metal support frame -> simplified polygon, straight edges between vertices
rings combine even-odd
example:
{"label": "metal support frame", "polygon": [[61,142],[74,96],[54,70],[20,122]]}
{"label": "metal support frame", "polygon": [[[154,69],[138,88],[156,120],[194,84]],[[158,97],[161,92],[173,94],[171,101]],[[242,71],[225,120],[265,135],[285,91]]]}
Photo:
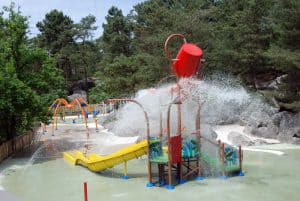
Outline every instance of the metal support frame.
{"label": "metal support frame", "polygon": [[[72,106],[69,108],[74,108],[76,104],[77,105],[78,105],[80,109],[84,119],[86,129],[87,129],[88,132],[88,129],[86,117],[86,113],[84,109],[81,105],[81,103],[87,104],[85,105],[88,106],[88,104],[85,100],[81,99],[75,99],[69,104],[65,99],[61,98],[60,99],[56,99],[49,108],[48,111],[52,110],[54,105],[56,104],[56,106],[54,110],[53,117],[54,119],[52,123],[52,135],[54,135],[54,128],[58,129],[57,128],[57,123],[58,113],[59,109],[63,106],[65,107],[68,106]],[[64,111],[65,113],[65,108]]]}
{"label": "metal support frame", "polygon": [[139,106],[142,110],[143,111],[146,123],[146,130],[147,138],[148,152],[147,156],[148,162],[147,161],[148,177],[148,182],[152,184],[151,162],[150,164],[150,131],[149,118],[147,113],[143,106],[137,101],[132,99],[128,99],[124,98],[126,99],[109,99],[108,101],[109,103],[120,102],[130,102],[134,103]]}

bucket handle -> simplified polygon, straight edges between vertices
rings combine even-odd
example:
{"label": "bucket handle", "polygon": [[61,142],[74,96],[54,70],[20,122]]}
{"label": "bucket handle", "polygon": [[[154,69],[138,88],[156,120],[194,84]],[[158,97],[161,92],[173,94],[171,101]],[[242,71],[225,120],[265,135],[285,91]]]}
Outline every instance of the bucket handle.
{"label": "bucket handle", "polygon": [[178,37],[182,38],[184,43],[187,43],[185,36],[182,34],[171,34],[166,40],[164,46],[164,48],[166,56],[170,63],[172,66],[172,64],[175,59],[171,59],[171,55],[168,49],[168,44],[170,40],[176,37]]}

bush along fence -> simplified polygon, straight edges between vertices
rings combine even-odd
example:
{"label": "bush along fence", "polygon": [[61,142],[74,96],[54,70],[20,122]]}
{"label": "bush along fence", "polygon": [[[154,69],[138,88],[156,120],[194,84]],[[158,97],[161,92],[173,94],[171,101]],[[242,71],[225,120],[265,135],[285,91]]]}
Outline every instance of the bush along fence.
{"label": "bush along fence", "polygon": [[5,159],[15,153],[31,146],[35,138],[37,131],[39,127],[40,126],[36,125],[33,130],[29,131],[26,133],[22,135],[18,136],[13,139],[7,141],[1,144],[0,145],[0,163]]}

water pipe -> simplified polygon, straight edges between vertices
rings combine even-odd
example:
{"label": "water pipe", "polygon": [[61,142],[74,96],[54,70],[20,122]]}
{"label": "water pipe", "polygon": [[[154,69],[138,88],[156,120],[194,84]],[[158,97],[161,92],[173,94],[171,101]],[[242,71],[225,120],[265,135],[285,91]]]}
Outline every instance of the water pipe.
{"label": "water pipe", "polygon": [[57,104],[54,111],[52,125],[52,136],[54,136],[55,125],[56,123],[56,130],[57,128],[57,124],[56,120],[57,112],[62,102],[63,103],[64,103],[64,99],[58,99],[54,101],[54,102],[49,109],[50,109],[55,105],[53,104]]}
{"label": "water pipe", "polygon": [[162,142],[163,130],[162,116],[161,110],[160,112],[159,117],[160,123],[159,121],[160,129],[159,136],[160,142]]}
{"label": "water pipe", "polygon": [[[87,121],[86,117],[86,113],[82,106],[81,105],[80,99],[74,99],[72,102],[75,100],[75,104],[76,102],[79,107],[83,116],[85,124],[86,129],[88,129]],[[85,101],[84,103],[87,105],[87,104]]]}
{"label": "water pipe", "polygon": [[146,184],[150,187],[152,184],[153,186],[152,179],[151,169],[150,158],[150,131],[149,118],[147,113],[144,108],[138,101],[131,99],[108,99],[108,101],[109,103],[120,102],[122,101],[135,103],[137,105],[141,108],[144,114],[145,119],[146,123],[146,128],[147,140],[148,152],[147,156],[148,162],[147,161],[148,177],[148,184]]}
{"label": "water pipe", "polygon": [[168,44],[171,39],[175,37],[179,37],[183,39],[184,43],[187,43],[185,36],[182,34],[171,34],[166,40],[164,46],[164,48],[166,56],[170,63],[170,66],[174,65],[173,64],[174,59],[171,59],[171,55],[168,49]]}
{"label": "water pipe", "polygon": [[127,176],[127,161],[125,161],[124,164],[124,176]]}
{"label": "water pipe", "polygon": [[201,167],[200,162],[201,146],[201,110],[203,103],[202,104],[198,103],[198,107],[196,117],[195,128],[196,126],[196,137],[198,142],[198,146],[199,156],[197,159],[197,168],[198,166],[197,173],[197,180],[203,180],[203,177],[201,175]]}
{"label": "water pipe", "polygon": [[223,143],[221,143],[221,148],[220,146],[221,150],[221,155],[222,169],[222,178],[226,178],[225,171],[225,144]]}
{"label": "water pipe", "polygon": [[244,174],[242,170],[242,164],[243,158],[243,154],[242,149],[240,144],[238,148],[239,154],[239,165],[240,171],[238,175],[240,176],[244,176]]}
{"label": "water pipe", "polygon": [[[168,185],[168,189],[172,189],[174,188],[172,185],[172,169],[171,156],[170,143],[169,145],[170,139],[170,122],[171,108],[173,104],[177,104],[178,105],[182,104],[179,98],[178,98],[173,101],[173,102],[169,104],[167,114],[167,132],[168,150]],[[178,116],[178,124],[177,129],[180,129],[180,130],[177,130],[177,135],[178,133],[181,137],[181,114],[180,116]],[[182,171],[181,164],[180,162],[178,169],[179,167],[179,181],[183,180],[182,179]],[[178,115],[182,113],[181,112],[180,107],[178,107]]]}

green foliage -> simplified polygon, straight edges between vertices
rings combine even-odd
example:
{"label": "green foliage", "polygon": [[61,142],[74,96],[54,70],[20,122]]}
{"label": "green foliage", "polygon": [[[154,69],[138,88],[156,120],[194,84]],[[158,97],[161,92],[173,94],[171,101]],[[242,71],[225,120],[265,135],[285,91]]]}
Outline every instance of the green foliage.
{"label": "green foliage", "polygon": [[48,51],[52,54],[54,54],[58,53],[61,49],[67,45],[68,45],[73,42],[74,32],[73,27],[74,29],[74,24],[70,17],[65,15],[61,12],[55,9],[50,12],[46,14],[45,19],[41,22],[37,22],[37,27],[42,34],[39,35],[40,43],[41,47],[46,47]]}
{"label": "green foliage", "polygon": [[1,93],[0,102],[0,121],[1,133],[6,135],[6,139],[11,139],[14,135],[18,134],[22,134],[22,132],[31,128],[33,124],[34,118],[38,112],[39,108],[38,99],[37,95],[23,82],[19,80],[14,72],[14,68],[12,64],[9,63],[5,66],[1,66],[0,77],[0,89]]}
{"label": "green foliage", "polygon": [[102,101],[109,99],[109,95],[106,93],[104,91],[101,86],[101,83],[96,83],[96,87],[92,88],[89,92],[90,96],[89,94],[89,103],[96,104],[100,103]]}
{"label": "green foliage", "polygon": [[100,89],[111,98],[116,97],[124,97],[132,95],[136,91],[141,88],[147,87],[152,85],[157,82],[159,77],[155,76],[160,74],[160,69],[156,68],[157,64],[153,56],[146,54],[139,54],[128,57],[122,55],[115,57],[112,63],[108,64],[99,71],[97,75],[99,79],[99,83],[97,85],[98,90],[93,91],[98,93]]}
{"label": "green foliage", "polygon": [[122,11],[115,7],[113,7],[109,9],[108,14],[106,17],[107,24],[103,24],[103,34],[102,38],[103,44],[103,49],[104,53],[108,58],[109,56],[112,58],[121,54],[128,56],[130,55],[130,33],[131,35],[129,23],[126,18],[123,16]]}
{"label": "green foliage", "polygon": [[[96,76],[99,80],[97,91],[102,91],[113,96],[131,95],[135,90],[145,87],[149,87],[169,73],[169,67],[163,51],[163,43],[170,33],[183,33],[189,41],[198,45],[204,50],[204,56],[207,61],[204,69],[209,75],[221,71],[240,77],[248,88],[256,89],[260,82],[269,82],[277,76],[287,74],[287,78],[282,85],[282,89],[273,92],[272,100],[274,97],[282,108],[289,110],[299,101],[299,77],[300,67],[299,63],[300,53],[299,49],[300,7],[299,1],[291,0],[268,0],[264,1],[256,0],[228,0],[222,1],[190,0],[186,1],[176,0],[149,0],[135,6],[133,12],[125,18],[119,9],[112,8],[107,17],[107,22],[104,26],[104,33],[102,43],[102,47],[105,54],[99,71]],[[120,31],[126,27],[130,27],[130,40],[124,41],[112,39],[116,36],[128,36],[128,33],[124,34]],[[181,41],[171,41],[170,50],[174,58],[180,46]],[[127,46],[130,41],[130,54],[122,48],[115,50],[123,45]],[[141,62],[137,57],[144,57],[147,62]],[[108,60],[106,55],[111,55]]]}
{"label": "green foliage", "polygon": [[93,32],[91,31],[95,31],[97,28],[98,27],[92,25],[96,22],[96,20],[95,16],[91,15],[89,15],[81,19],[80,23],[76,24],[75,25],[75,38],[76,40],[80,39],[83,43],[84,42],[90,38],[94,37],[93,36]]}
{"label": "green foliage", "polygon": [[81,79],[85,79],[93,74],[99,63],[101,58],[101,55],[98,47],[95,41],[93,41],[93,32],[97,27],[93,25],[96,21],[95,16],[89,15],[81,19],[80,23],[74,23],[69,16],[66,15],[62,12],[57,10],[53,10],[47,13],[44,20],[36,24],[41,33],[36,38],[32,40],[35,45],[39,47],[44,48],[49,52],[49,54],[54,60],[56,66],[63,71],[65,83],[66,87],[72,85],[74,81]]}
{"label": "green foliage", "polygon": [[[40,120],[47,121],[48,117],[48,107],[54,98],[64,95],[62,84],[63,79],[60,71],[56,69],[53,61],[44,50],[37,48],[32,48],[29,44],[26,36],[27,28],[27,18],[22,16],[21,13],[14,10],[14,4],[9,7],[4,9],[4,14],[0,16],[0,37],[0,52],[0,89],[1,93],[0,102],[0,135],[2,135],[2,139],[12,139],[16,134],[21,134],[25,131],[30,129],[35,121]],[[7,18],[3,17],[6,13]]]}
{"label": "green foliage", "polygon": [[[299,111],[300,91],[300,30],[300,1],[294,0],[225,0],[221,1],[211,0],[148,0],[136,5],[133,10],[128,16],[124,16],[121,10],[115,7],[109,9],[103,28],[103,35],[95,41],[92,34],[96,29],[94,16],[90,15],[81,19],[80,23],[74,23],[70,17],[57,10],[53,10],[47,14],[43,20],[36,25],[42,34],[30,40],[26,37],[27,29],[27,18],[15,11],[13,6],[3,9],[6,15],[0,14],[0,82],[1,86],[0,111],[1,134],[8,138],[29,128],[35,120],[47,121],[47,107],[54,98],[62,97],[65,93],[63,86],[67,87],[75,81],[89,77],[96,77],[96,87],[90,90],[89,95],[90,102],[97,103],[108,98],[129,97],[139,89],[155,86],[159,81],[170,73],[169,65],[164,52],[164,41],[171,33],[183,33],[187,38],[188,42],[194,43],[203,49],[206,61],[204,70],[206,74],[214,74],[219,71],[228,73],[240,78],[248,88],[261,91],[270,102],[275,102],[282,110]],[[269,83],[277,77],[281,77],[280,84],[276,90],[259,88],[259,83],[264,82]],[[182,43],[182,40],[172,40],[169,49],[174,59]]]}

